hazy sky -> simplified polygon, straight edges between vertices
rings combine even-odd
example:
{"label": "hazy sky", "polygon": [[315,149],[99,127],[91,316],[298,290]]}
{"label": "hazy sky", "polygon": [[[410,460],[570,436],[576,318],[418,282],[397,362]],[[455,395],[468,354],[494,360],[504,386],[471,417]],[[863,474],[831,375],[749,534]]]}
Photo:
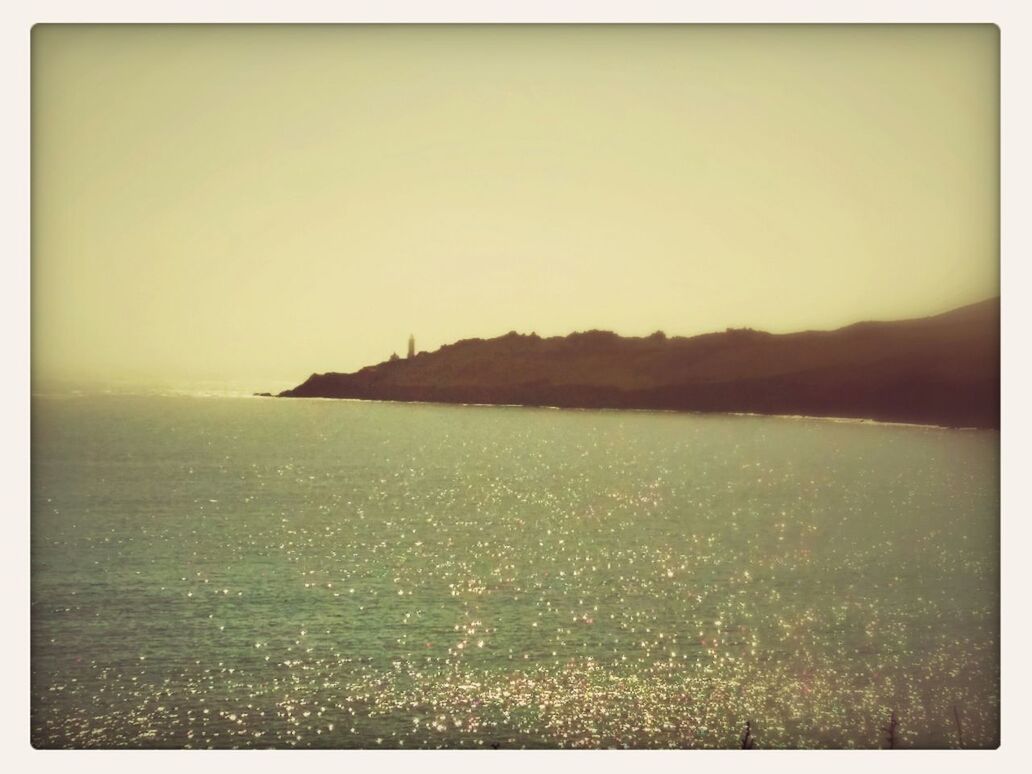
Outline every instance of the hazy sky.
{"label": "hazy sky", "polygon": [[686,335],[742,325],[777,331],[834,327],[862,319],[922,316],[998,294],[998,31],[982,26],[694,27],[671,26],[473,27],[35,26],[33,33],[33,352],[35,377],[179,380],[301,380],[313,371],[352,370],[404,350],[411,331],[419,349],[516,330],[551,335],[596,327],[639,336],[657,330]]}

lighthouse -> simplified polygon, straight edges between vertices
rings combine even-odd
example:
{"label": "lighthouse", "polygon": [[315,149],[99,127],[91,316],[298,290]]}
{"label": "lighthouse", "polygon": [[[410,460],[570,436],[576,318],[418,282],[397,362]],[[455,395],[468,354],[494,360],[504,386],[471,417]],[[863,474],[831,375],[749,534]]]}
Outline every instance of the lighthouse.
{"label": "lighthouse", "polygon": [[410,359],[414,357],[415,353],[415,345],[414,334],[410,334],[408,342],[408,346],[407,357]]}

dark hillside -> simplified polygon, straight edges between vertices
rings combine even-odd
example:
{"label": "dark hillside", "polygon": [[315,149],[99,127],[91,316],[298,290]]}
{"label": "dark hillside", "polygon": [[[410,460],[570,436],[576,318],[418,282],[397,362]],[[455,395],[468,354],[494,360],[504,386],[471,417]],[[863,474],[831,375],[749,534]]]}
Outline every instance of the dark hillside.
{"label": "dark hillside", "polygon": [[467,339],[409,359],[388,361],[353,372],[316,374],[281,397],[322,397],[477,403],[495,403],[595,408],[631,408],[745,412],[831,416],[994,428],[999,426],[999,299],[993,299],[932,317],[894,322],[863,322],[832,331],[811,331],[781,335],[738,329],[692,337],[623,337],[602,330],[549,338],[513,333],[491,339]]}

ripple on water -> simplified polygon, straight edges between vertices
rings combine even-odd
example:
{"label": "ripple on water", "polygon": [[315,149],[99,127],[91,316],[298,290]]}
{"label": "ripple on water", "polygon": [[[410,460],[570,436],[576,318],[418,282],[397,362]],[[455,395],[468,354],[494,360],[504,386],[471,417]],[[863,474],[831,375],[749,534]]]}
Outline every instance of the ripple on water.
{"label": "ripple on water", "polygon": [[747,720],[758,747],[878,747],[894,710],[899,746],[958,746],[993,747],[999,739],[997,434],[740,418],[580,412],[565,413],[385,404],[151,399],[37,403],[34,428],[32,733],[35,745],[60,747],[736,747]]}

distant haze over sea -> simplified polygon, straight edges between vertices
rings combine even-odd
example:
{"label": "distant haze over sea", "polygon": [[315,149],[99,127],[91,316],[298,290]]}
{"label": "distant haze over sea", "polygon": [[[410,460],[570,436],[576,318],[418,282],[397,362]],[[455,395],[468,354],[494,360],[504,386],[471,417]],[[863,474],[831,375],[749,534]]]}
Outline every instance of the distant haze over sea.
{"label": "distant haze over sea", "polygon": [[999,29],[992,25],[222,25],[41,25],[32,28],[33,366],[38,376],[152,381],[302,378],[316,370],[352,371],[404,352],[411,332],[425,351],[468,337],[494,338],[511,330],[548,337],[601,328],[626,336],[687,335],[747,327],[778,333],[932,315],[999,294]]}

